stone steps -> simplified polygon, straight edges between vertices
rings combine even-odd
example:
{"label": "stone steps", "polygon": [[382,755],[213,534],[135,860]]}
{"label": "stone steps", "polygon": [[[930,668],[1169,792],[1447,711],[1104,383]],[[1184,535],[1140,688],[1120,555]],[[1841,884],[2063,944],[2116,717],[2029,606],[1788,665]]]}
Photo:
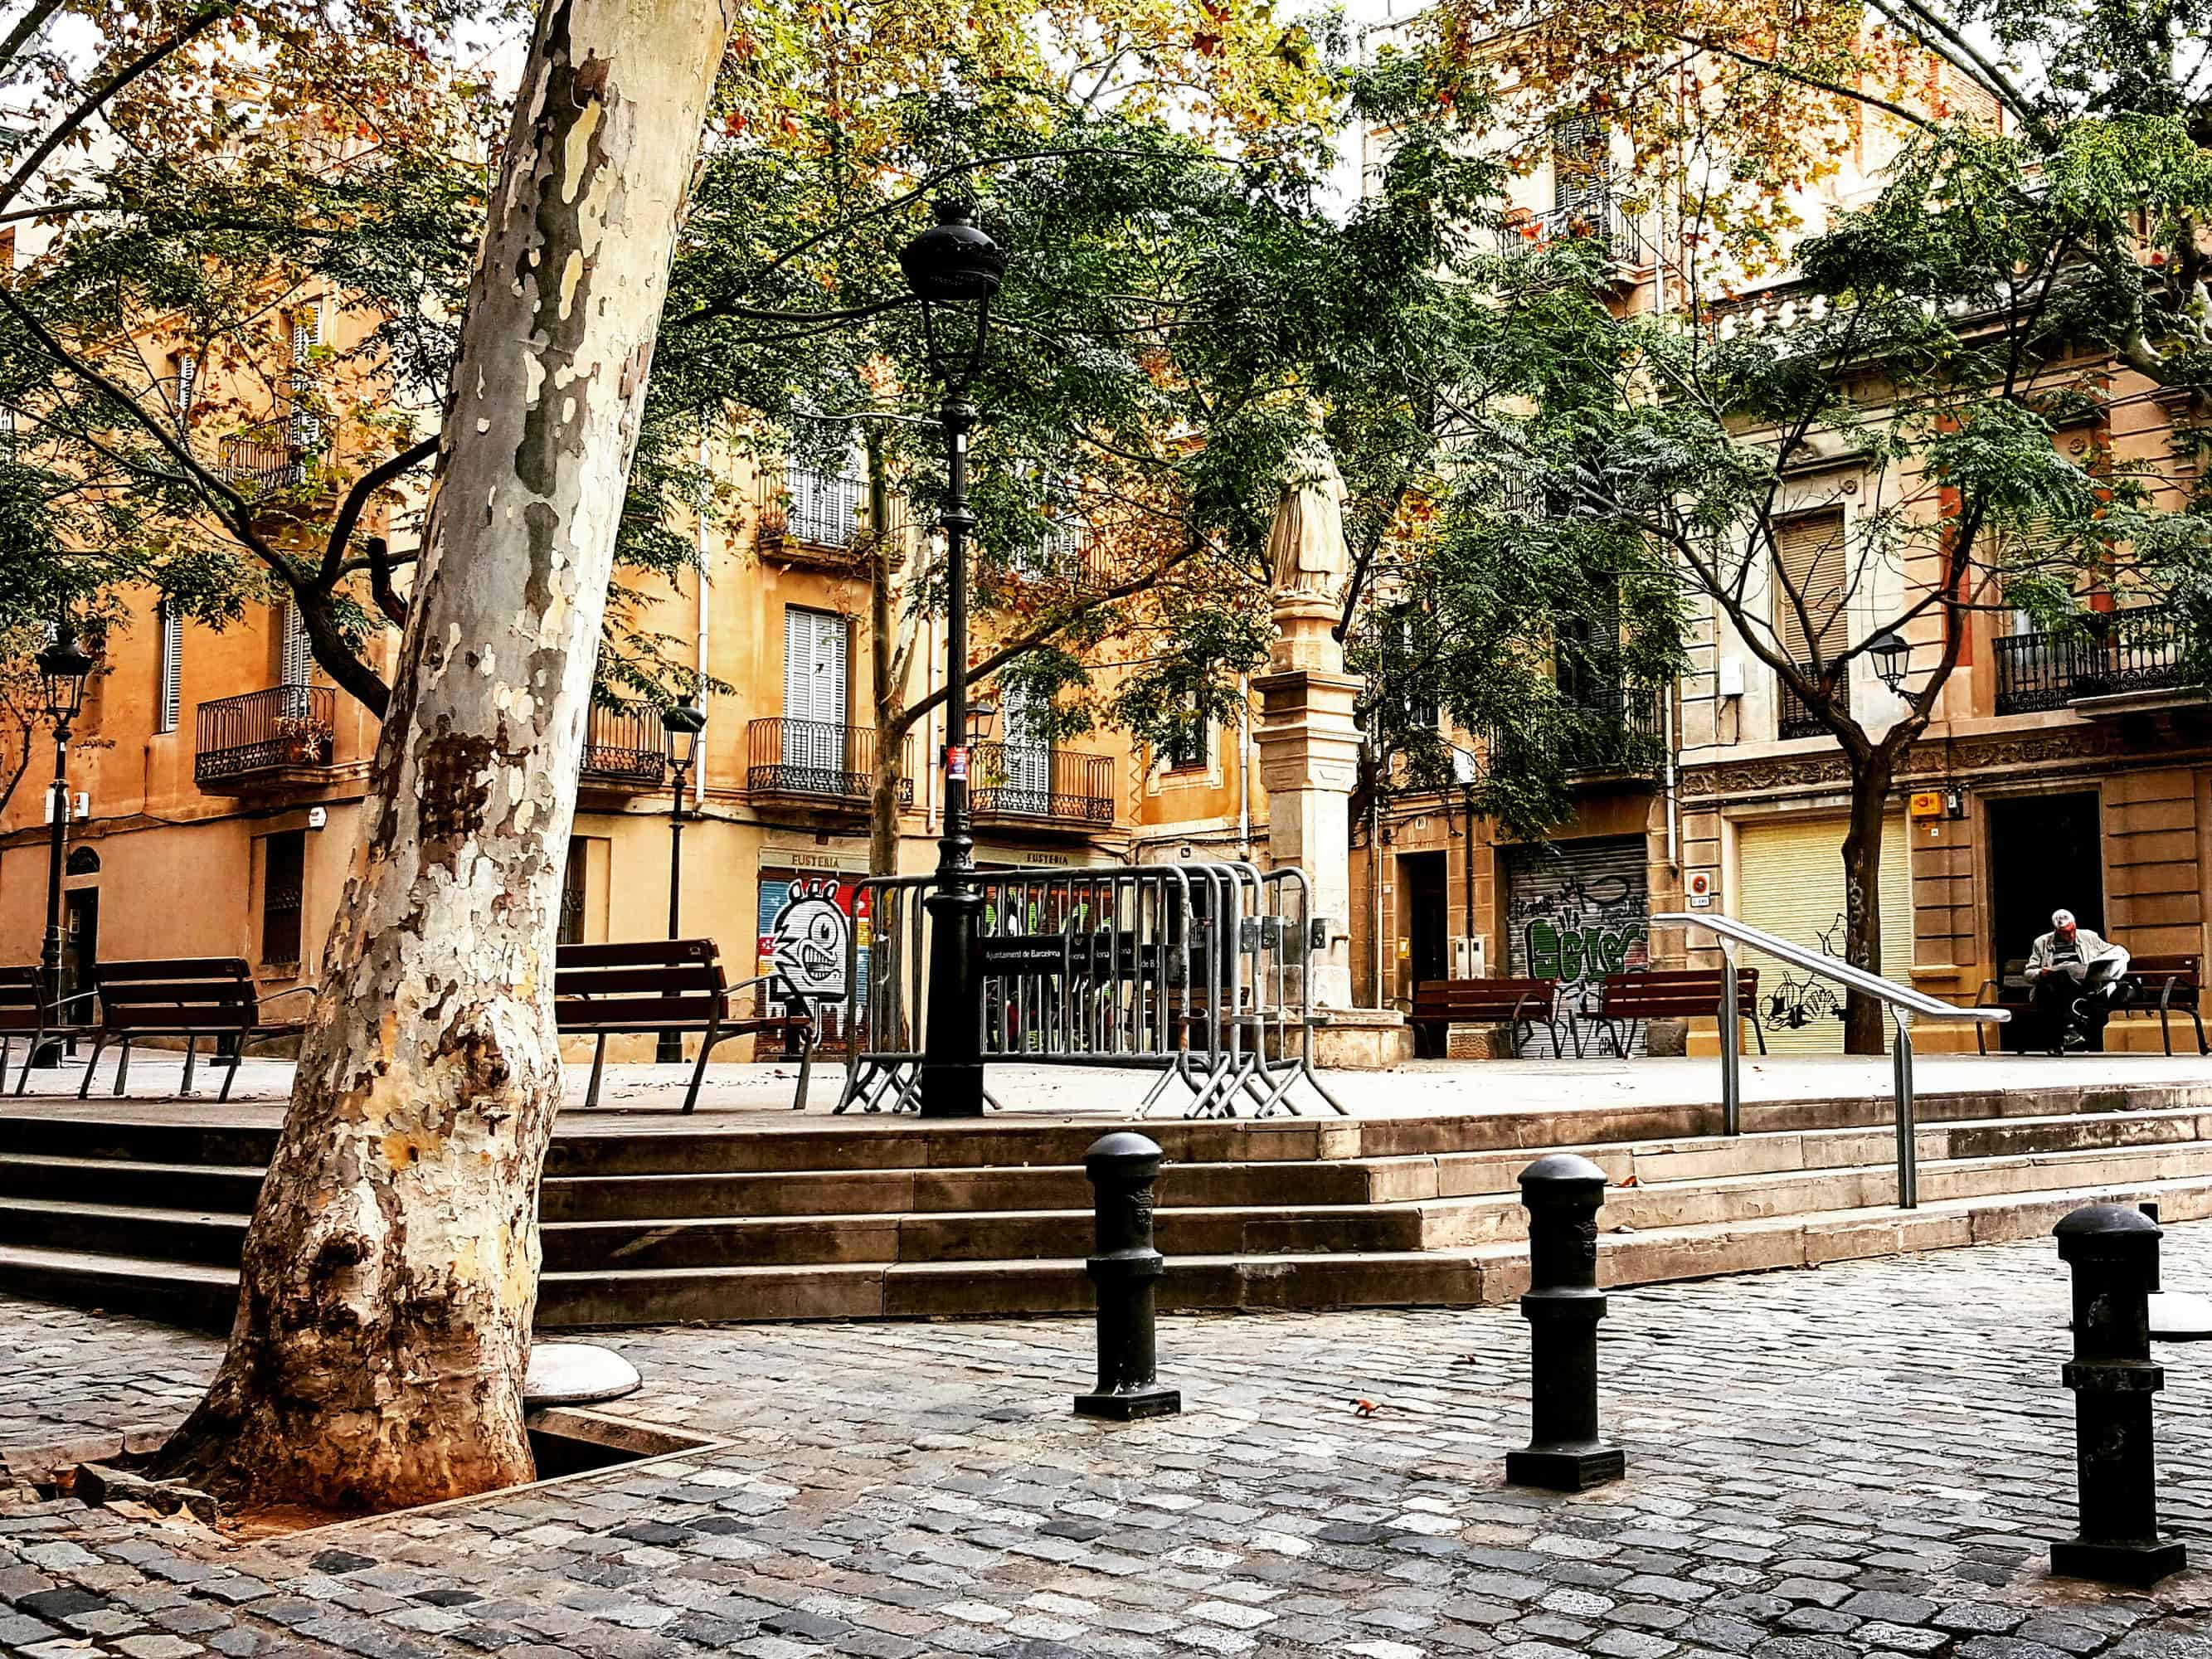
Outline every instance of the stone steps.
{"label": "stone steps", "polygon": [[[541,1285],[538,1323],[544,1330],[672,1322],[1084,1313],[1092,1304],[1080,1258],[1003,1261],[836,1264],[546,1273]],[[1600,1241],[1600,1281],[1614,1288],[2041,1237],[2066,1212],[2085,1203],[2158,1201],[2170,1222],[2212,1217],[2212,1176],[2073,1188],[1928,1203],[1912,1212],[1876,1207],[1602,1236]],[[1509,1242],[1470,1249],[1173,1258],[1159,1286],[1159,1306],[1170,1312],[1493,1304],[1510,1301],[1527,1287],[1526,1250]],[[227,1329],[235,1295],[236,1270],[171,1261],[0,1244],[0,1283],[12,1292],[216,1330]]]}
{"label": "stone steps", "polygon": [[[1526,1247],[1516,1176],[1537,1153],[1565,1146],[1593,1157],[1615,1183],[1602,1221],[1607,1268],[1631,1282],[1808,1262],[1977,1237],[1968,1215],[2041,1213],[2057,1194],[2161,1183],[2185,1206],[2212,1182],[2212,1091],[2164,1087],[1955,1094],[1932,1099],[1918,1134],[1923,1210],[1894,1211],[1893,1138],[1885,1097],[1788,1103],[1747,1113],[1747,1133],[1724,1139],[1711,1108],[1613,1108],[1450,1118],[1146,1124],[1169,1154],[1155,1224],[1174,1266],[1167,1305],[1194,1309],[1457,1303],[1508,1294]],[[540,1197],[546,1258],[540,1321],[550,1327],[671,1321],[1059,1312],[1089,1307],[1090,1190],[1079,1161],[1102,1125],[1005,1119],[951,1126],[880,1119],[703,1126],[607,1113],[562,1120]],[[80,1112],[0,1112],[0,1288],[219,1327],[228,1324],[236,1266],[274,1125],[105,1111],[91,1102]]]}

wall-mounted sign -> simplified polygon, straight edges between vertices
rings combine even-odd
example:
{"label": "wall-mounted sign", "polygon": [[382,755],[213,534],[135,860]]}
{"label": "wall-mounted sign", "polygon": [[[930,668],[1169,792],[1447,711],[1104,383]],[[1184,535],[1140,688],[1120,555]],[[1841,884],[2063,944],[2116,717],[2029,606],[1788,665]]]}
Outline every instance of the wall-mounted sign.
{"label": "wall-mounted sign", "polygon": [[1912,793],[1909,798],[1908,809],[1910,817],[1914,819],[1923,819],[1942,817],[1945,811],[1942,794],[1936,791],[1919,791]]}
{"label": "wall-mounted sign", "polygon": [[1714,882],[1712,873],[1707,870],[1689,872],[1686,880],[1686,893],[1691,908],[1711,908],[1713,902]]}

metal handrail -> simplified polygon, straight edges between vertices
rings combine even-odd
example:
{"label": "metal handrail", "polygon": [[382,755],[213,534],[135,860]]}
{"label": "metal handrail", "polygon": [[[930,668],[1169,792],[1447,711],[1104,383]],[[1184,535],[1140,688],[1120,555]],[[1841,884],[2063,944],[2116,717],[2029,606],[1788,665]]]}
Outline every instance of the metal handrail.
{"label": "metal handrail", "polygon": [[2011,1018],[2008,1010],[1953,1005],[1923,992],[1891,981],[1868,969],[1728,917],[1676,912],[1653,915],[1652,926],[1702,927],[1721,940],[1724,960],[1720,1013],[1723,1133],[1731,1137],[1741,1133],[1740,1030],[1735,951],[1741,945],[1876,998],[1889,1008],[1895,1030],[1892,1048],[1896,1119],[1899,1208],[1917,1207],[1911,1016],[2002,1024]]}

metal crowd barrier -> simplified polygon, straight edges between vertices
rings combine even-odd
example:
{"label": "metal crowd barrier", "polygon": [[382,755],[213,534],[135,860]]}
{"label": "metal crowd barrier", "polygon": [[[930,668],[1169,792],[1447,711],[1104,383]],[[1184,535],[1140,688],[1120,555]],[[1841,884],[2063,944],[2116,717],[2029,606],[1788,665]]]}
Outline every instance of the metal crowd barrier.
{"label": "metal crowd barrier", "polygon": [[[1262,872],[1249,862],[1182,862],[1169,865],[985,870],[970,878],[984,902],[979,966],[985,993],[978,1010],[985,1060],[1159,1071],[1136,1115],[1147,1116],[1177,1083],[1189,1092],[1187,1116],[1232,1116],[1247,1103],[1257,1116],[1297,1110],[1290,1096],[1301,1079],[1340,1115],[1345,1109],[1322,1085],[1313,1067],[1312,957],[1318,941],[1309,883],[1295,866]],[[937,883],[930,874],[869,878],[860,884],[854,914],[868,918],[866,957],[857,926],[848,942],[848,1079],[836,1112],[914,1109],[921,1066],[929,922],[925,902]]]}

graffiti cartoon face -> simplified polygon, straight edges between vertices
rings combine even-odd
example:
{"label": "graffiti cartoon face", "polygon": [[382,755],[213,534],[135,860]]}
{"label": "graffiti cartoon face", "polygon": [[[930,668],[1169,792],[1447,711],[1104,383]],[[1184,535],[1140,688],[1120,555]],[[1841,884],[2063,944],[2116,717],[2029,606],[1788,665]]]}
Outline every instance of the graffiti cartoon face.
{"label": "graffiti cartoon face", "polygon": [[835,884],[793,881],[783,908],[775,915],[772,931],[772,957],[775,971],[798,990],[809,994],[842,994],[845,988],[848,920],[836,901]]}

